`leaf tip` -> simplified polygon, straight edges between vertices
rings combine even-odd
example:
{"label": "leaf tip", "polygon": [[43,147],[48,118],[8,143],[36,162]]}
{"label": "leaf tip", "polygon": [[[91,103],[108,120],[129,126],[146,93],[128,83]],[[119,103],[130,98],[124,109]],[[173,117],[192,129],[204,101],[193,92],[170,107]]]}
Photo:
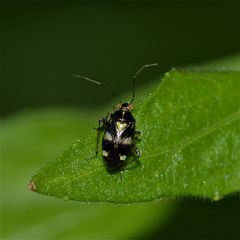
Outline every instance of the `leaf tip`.
{"label": "leaf tip", "polygon": [[32,180],[31,180],[28,185],[28,189],[35,192],[36,190],[36,185],[34,181]]}

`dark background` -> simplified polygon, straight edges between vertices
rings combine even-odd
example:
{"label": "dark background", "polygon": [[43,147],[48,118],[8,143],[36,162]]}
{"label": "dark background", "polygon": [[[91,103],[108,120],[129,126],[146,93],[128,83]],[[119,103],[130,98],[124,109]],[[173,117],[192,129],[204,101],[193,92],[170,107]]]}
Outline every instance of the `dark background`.
{"label": "dark background", "polygon": [[[69,1],[2,1],[1,6],[1,30],[2,34],[1,61],[2,71],[1,75],[2,87],[1,113],[5,115],[19,109],[32,107],[60,105],[73,106],[80,108],[98,107],[105,102],[109,101],[109,96],[97,87],[81,80],[72,78],[72,74],[82,74],[104,82],[116,92],[120,94],[131,87],[131,78],[140,66],[147,63],[158,62],[159,66],[158,72],[163,73],[172,67],[184,66],[200,63],[228,55],[234,54],[240,51],[240,2],[236,1],[116,1],[93,2]],[[139,76],[138,86],[157,76],[156,70],[152,70]]]}
{"label": "dark background", "polygon": [[[139,79],[138,86],[144,85],[151,79],[173,67],[183,67],[194,64],[199,64],[232,55],[240,52],[240,3],[236,1],[152,1],[145,2],[125,1],[84,2],[75,1],[1,1],[1,99],[0,103],[2,117],[11,117],[15,112],[28,108],[37,108],[57,106],[75,107],[81,109],[97,109],[112,99],[97,87],[81,80],[72,78],[72,74],[82,74],[103,82],[120,95],[131,88],[131,78],[140,66],[147,63],[159,62],[159,69],[145,72]],[[240,239],[240,206],[239,198],[234,196],[217,203],[191,199],[179,201],[180,207],[164,231],[149,233],[147,237],[155,238],[162,237],[166,238],[203,239],[209,238]]]}

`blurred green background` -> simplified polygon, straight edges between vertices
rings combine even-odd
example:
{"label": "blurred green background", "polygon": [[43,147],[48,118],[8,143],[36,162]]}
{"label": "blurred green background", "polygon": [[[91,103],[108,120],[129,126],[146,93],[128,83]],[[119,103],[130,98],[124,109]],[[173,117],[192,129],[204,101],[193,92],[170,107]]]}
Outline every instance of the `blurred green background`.
{"label": "blurred green background", "polygon": [[236,195],[216,203],[198,199],[182,199],[124,206],[107,206],[85,205],[37,195],[27,190],[26,186],[29,179],[44,163],[48,161],[78,138],[87,134],[96,123],[99,116],[105,113],[104,108],[113,104],[115,100],[96,86],[72,77],[73,74],[82,74],[103,82],[121,96],[131,92],[131,78],[140,66],[147,63],[158,62],[160,68],[147,71],[139,77],[138,87],[146,86],[172,67],[182,67],[209,62],[238,54],[240,50],[240,2],[236,1],[117,1],[91,2],[69,1],[1,1],[1,106],[1,239],[163,239],[240,239],[240,202]]}

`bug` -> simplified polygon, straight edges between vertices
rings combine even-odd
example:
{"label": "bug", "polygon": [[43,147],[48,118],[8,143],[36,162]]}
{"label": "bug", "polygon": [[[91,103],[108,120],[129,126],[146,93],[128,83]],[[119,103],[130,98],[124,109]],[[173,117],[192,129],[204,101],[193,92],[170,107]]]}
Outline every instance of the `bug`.
{"label": "bug", "polygon": [[119,103],[117,105],[114,112],[109,114],[104,118],[99,119],[99,124],[97,130],[96,155],[98,155],[99,133],[104,129],[104,134],[102,140],[102,154],[108,168],[108,170],[112,172],[121,170],[127,161],[126,161],[131,152],[135,155],[134,160],[140,157],[140,152],[135,144],[136,140],[141,133],[141,132],[136,130],[136,122],[131,112],[133,108],[133,103],[135,99],[135,88],[136,78],[140,73],[143,69],[157,65],[157,63],[143,65],[136,73],[133,77],[133,84],[132,97],[131,101],[123,103],[114,92],[110,91],[102,82],[99,82],[84,76],[78,75],[73,75],[76,77],[81,78],[96,84],[103,87],[117,99]]}

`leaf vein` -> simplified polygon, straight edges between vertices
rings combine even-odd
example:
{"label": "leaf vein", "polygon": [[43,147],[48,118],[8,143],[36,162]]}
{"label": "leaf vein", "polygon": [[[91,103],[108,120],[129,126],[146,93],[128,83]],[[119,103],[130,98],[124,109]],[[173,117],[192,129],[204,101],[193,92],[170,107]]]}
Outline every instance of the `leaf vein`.
{"label": "leaf vein", "polygon": [[[189,146],[196,141],[202,138],[227,125],[239,119],[240,117],[240,111],[238,111],[219,121],[215,124],[207,128],[200,130],[191,137],[187,137],[188,140],[185,143],[181,144],[177,147],[177,151],[180,151]],[[142,159],[146,159],[154,157],[159,156],[166,153],[171,151],[174,146],[173,144],[171,147],[172,148],[169,148],[157,153],[154,153],[145,157],[141,158]]]}

